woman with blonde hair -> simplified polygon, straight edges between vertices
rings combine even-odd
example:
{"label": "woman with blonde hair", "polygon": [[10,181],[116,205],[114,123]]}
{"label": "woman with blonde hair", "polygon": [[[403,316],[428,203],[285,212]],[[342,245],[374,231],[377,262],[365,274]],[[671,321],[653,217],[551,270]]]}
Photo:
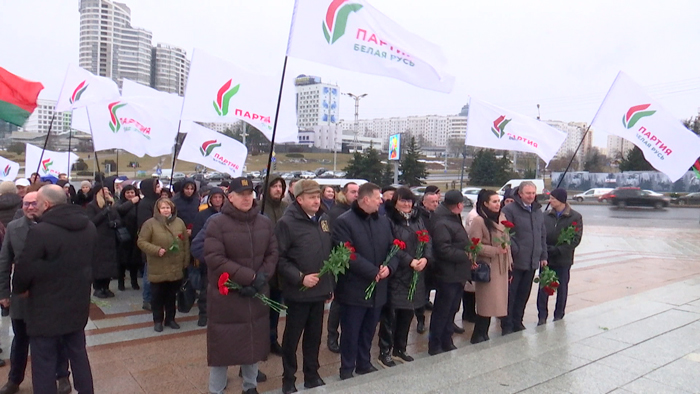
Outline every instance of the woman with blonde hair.
{"label": "woman with blonde hair", "polygon": [[175,305],[177,292],[184,276],[183,271],[189,264],[190,254],[189,250],[190,246],[186,227],[183,221],[177,217],[177,211],[173,202],[167,198],[161,198],[156,201],[153,217],[147,220],[143,225],[138,236],[138,246],[146,256],[148,267],[148,280],[151,285],[151,303],[155,332],[162,332],[165,325],[173,329],[181,328],[175,321],[176,309]]}

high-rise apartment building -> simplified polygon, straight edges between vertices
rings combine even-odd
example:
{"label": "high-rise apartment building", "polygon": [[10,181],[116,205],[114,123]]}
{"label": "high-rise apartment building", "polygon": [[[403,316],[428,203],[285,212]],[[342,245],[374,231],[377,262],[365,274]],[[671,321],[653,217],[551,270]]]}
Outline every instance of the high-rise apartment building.
{"label": "high-rise apartment building", "polygon": [[608,157],[612,159],[618,159],[620,155],[626,156],[629,151],[633,149],[635,145],[630,141],[616,135],[608,135],[607,140],[607,147],[606,151]]}
{"label": "high-rise apartment building", "polygon": [[297,96],[297,125],[299,130],[310,129],[316,126],[329,126],[332,128],[338,121],[340,91],[337,85],[322,83],[321,78],[312,76],[300,75],[295,79],[295,84]]}
{"label": "high-rise apartment building", "polygon": [[[425,116],[418,116],[383,118],[369,119],[362,119],[358,121],[358,135],[363,136],[377,138],[387,142],[390,135],[402,133],[408,134],[416,138],[418,142],[427,147],[445,147],[449,139],[456,138],[464,140],[466,135],[466,129],[467,117],[458,115],[429,115]],[[354,131],[354,121],[340,120],[339,125],[345,132]]]}
{"label": "high-rise apartment building", "polygon": [[123,79],[126,78],[150,86],[151,78],[151,41],[152,35],[149,30],[131,27],[131,11],[127,5],[109,0],[81,0],[79,8],[80,14],[80,36],[79,65],[97,75],[108,77],[114,80],[121,86]]}
{"label": "high-rise apartment building", "polygon": [[[49,100],[39,99],[37,102],[37,107],[27,120],[23,126],[16,131],[29,132],[46,134],[48,131],[51,124],[51,120],[55,113],[54,109],[56,104],[56,100]],[[71,112],[58,112],[51,128],[52,135],[67,133],[71,128]]]}
{"label": "high-rise apartment building", "polygon": [[152,48],[152,60],[151,79],[150,83],[153,88],[164,92],[175,93],[181,96],[184,95],[190,63],[186,56],[186,51],[178,47],[159,43],[157,46]]}
{"label": "high-rise apartment building", "polygon": [[[570,157],[576,150],[584,137],[588,125],[584,122],[568,122],[552,120],[547,120],[546,123],[551,126],[566,133],[567,136],[564,142],[556,153],[555,157]],[[592,146],[592,138],[593,132],[591,129],[586,136],[584,141],[576,155],[579,166],[582,167],[587,153],[588,153]]]}

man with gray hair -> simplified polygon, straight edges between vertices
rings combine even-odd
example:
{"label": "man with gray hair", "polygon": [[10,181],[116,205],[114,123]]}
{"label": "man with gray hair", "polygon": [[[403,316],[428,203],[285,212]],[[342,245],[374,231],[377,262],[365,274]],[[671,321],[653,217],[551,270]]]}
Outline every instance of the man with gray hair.
{"label": "man with gray hair", "polygon": [[34,392],[53,394],[57,393],[56,380],[56,368],[60,343],[64,345],[72,369],[75,389],[80,393],[90,394],[94,392],[92,375],[86,350],[84,328],[88,320],[95,244],[97,240],[97,230],[81,207],[66,203],[65,193],[61,187],[54,185],[42,186],[38,193],[36,211],[38,223],[30,228],[27,234],[26,243],[31,248],[25,248],[19,258],[13,278],[13,294],[28,298],[25,320],[30,341],[32,360],[32,380]]}
{"label": "man with gray hair", "polygon": [[542,207],[536,200],[537,187],[533,182],[525,181],[520,184],[513,197],[515,201],[501,209],[507,220],[515,225],[511,239],[511,249],[513,260],[512,279],[509,285],[508,306],[508,316],[501,319],[502,334],[506,335],[515,332],[524,330],[523,319],[527,302],[529,298],[536,269],[547,265],[547,257],[546,232]]}

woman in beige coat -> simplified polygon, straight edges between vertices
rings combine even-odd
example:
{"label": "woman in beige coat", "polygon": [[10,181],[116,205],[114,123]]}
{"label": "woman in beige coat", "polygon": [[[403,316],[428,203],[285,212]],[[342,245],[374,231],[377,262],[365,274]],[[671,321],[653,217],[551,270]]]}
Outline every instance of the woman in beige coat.
{"label": "woman in beige coat", "polygon": [[173,329],[181,328],[175,321],[176,305],[176,296],[184,275],[183,270],[189,265],[189,238],[185,224],[177,215],[174,203],[169,198],[160,198],[156,203],[153,218],[148,219],[142,226],[138,236],[137,246],[146,254],[148,269],[148,279],[151,284],[151,302],[155,332],[162,332],[164,324]]}
{"label": "woman in beige coat", "polygon": [[501,206],[499,196],[495,191],[482,189],[478,196],[476,207],[478,215],[473,220],[468,230],[469,237],[481,239],[483,247],[478,256],[478,260],[488,263],[490,267],[490,282],[486,283],[476,282],[476,301],[477,319],[471,339],[473,344],[489,340],[488,333],[491,317],[501,317],[507,315],[508,301],[508,273],[512,268],[512,259],[509,242],[509,237],[505,232],[505,226],[501,223],[507,219],[500,211]]}

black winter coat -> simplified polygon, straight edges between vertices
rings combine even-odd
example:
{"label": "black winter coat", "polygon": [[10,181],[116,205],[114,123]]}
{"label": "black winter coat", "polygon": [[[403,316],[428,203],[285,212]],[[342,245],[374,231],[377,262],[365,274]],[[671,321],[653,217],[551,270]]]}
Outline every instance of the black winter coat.
{"label": "black winter coat", "polygon": [[351,209],[349,204],[337,201],[330,209],[328,213],[329,224],[332,231],[334,226],[335,221],[343,214]]}
{"label": "black winter coat", "polygon": [[[354,202],[350,210],[343,214],[337,219],[332,227],[332,236],[334,244],[350,242],[356,250],[356,260],[351,260],[349,270],[343,275],[339,276],[335,296],[339,302],[351,305],[372,308],[382,307],[387,301],[389,277],[378,282],[373,295],[369,300],[365,300],[365,290],[375,279],[381,266],[393,245],[393,236],[389,219],[376,213],[368,214],[359,207],[358,203]],[[395,255],[389,262],[390,275],[396,272],[398,265],[398,259]]]}
{"label": "black winter coat", "polygon": [[137,224],[137,212],[140,202],[135,204],[129,200],[127,200],[122,196],[120,204],[116,208],[121,220],[121,226],[125,227],[131,236],[131,240],[127,242],[118,243],[117,249],[118,251],[118,260],[119,264],[128,267],[138,266],[141,265],[141,250],[136,246],[138,229]]}
{"label": "black winter coat", "polygon": [[[195,221],[195,218],[199,211],[200,201],[197,192],[196,183],[191,178],[186,178],[182,184],[182,189],[178,195],[172,200],[177,209],[177,214],[179,218],[183,220],[188,229],[192,229]],[[186,197],[184,194],[184,187],[189,184],[195,185],[195,193],[190,197]]]}
{"label": "black winter coat", "polygon": [[329,257],[332,247],[332,240],[326,214],[316,216],[316,221],[312,220],[295,201],[286,211],[275,227],[275,233],[278,241],[279,255],[277,272],[279,277],[284,299],[300,302],[315,302],[330,299],[335,283],[333,275],[329,273],[321,276],[317,285],[304,291],[300,290],[304,276],[310,274],[319,272],[325,260]]}
{"label": "black winter coat", "polygon": [[53,207],[43,213],[39,223],[30,228],[26,240],[26,245],[15,268],[13,279],[13,293],[20,294],[29,291],[28,308],[25,316],[28,334],[32,336],[57,336],[83,330],[88,320],[90,305],[91,284],[93,280],[92,268],[95,261],[94,250],[97,243],[97,232],[94,225],[88,218],[84,209],[76,205],[62,204]]}
{"label": "black winter coat", "polygon": [[139,203],[137,209],[137,226],[139,230],[147,220],[153,217],[154,209],[156,203],[160,196],[155,193],[154,187],[156,180],[151,177],[140,182],[140,190],[143,197]]}
{"label": "black winter coat", "polygon": [[96,228],[98,235],[95,246],[95,262],[93,274],[95,279],[107,279],[117,277],[119,273],[117,259],[117,247],[116,228],[121,226],[121,220],[116,208],[108,204],[100,209],[95,198],[87,206],[85,210],[89,219],[92,221]]}
{"label": "black winter coat", "polygon": [[435,260],[433,272],[436,280],[445,283],[465,283],[471,279],[471,264],[465,249],[469,243],[469,238],[462,224],[461,215],[452,213],[445,205],[440,204],[431,217],[433,252]]}
{"label": "black winter coat", "polygon": [[21,208],[22,204],[22,198],[18,195],[14,193],[8,193],[6,194],[0,195],[0,222],[6,227],[13,219],[17,210]]}
{"label": "black winter coat", "polygon": [[[575,248],[580,244],[583,232],[583,223],[581,214],[573,210],[568,204],[562,213],[558,218],[554,209],[550,209],[544,217],[544,222],[547,233],[547,240],[548,264],[552,266],[560,266],[564,267],[573,265]],[[560,233],[565,229],[574,223],[576,223],[575,227],[579,229],[575,234],[573,241],[569,244],[564,244],[556,246]]]}
{"label": "black winter coat", "polygon": [[399,265],[396,271],[389,280],[390,303],[393,308],[400,309],[415,309],[424,306],[426,289],[425,280],[425,272],[433,261],[432,241],[424,245],[423,256],[429,261],[424,270],[419,272],[417,286],[412,300],[408,300],[408,295],[414,271],[409,265],[416,256],[418,242],[417,231],[427,230],[418,209],[413,210],[409,219],[405,219],[393,206],[390,202],[386,202],[387,216],[391,221],[393,237],[406,243],[406,249],[398,252]]}

